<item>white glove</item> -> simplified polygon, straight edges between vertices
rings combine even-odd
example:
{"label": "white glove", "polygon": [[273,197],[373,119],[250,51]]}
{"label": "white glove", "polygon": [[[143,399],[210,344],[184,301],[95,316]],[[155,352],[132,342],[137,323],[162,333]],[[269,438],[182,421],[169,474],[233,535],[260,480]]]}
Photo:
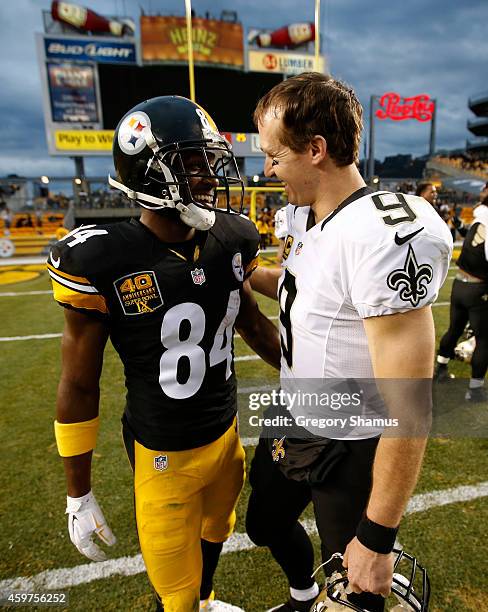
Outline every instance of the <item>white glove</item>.
{"label": "white glove", "polygon": [[66,514],[68,514],[68,526],[70,538],[73,543],[81,554],[94,561],[102,561],[107,559],[105,552],[96,544],[92,540],[94,532],[99,537],[101,541],[110,546],[116,544],[116,539],[106,522],[103,514],[91,490],[87,495],[81,497],[75,498],[67,496],[67,503]]}

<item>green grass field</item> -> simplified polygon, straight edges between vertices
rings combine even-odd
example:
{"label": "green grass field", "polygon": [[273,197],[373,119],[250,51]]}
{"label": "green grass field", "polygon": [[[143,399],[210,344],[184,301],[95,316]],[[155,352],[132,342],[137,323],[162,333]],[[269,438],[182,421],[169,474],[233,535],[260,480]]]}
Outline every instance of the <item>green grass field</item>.
{"label": "green grass field", "polygon": [[[42,571],[78,566],[87,562],[70,543],[66,527],[64,476],[53,438],[53,422],[56,388],[60,370],[60,339],[54,338],[1,342],[1,444],[2,454],[1,485],[0,580],[22,576],[34,576]],[[429,571],[433,588],[432,611],[488,611],[488,586],[485,539],[488,522],[488,505],[486,496],[467,502],[451,503],[407,516],[402,523],[399,539],[406,550],[416,555]],[[120,432],[120,417],[125,403],[122,368],[113,349],[108,346],[102,379],[101,428],[93,465],[94,490],[118,541],[109,554],[113,559],[139,554],[132,510],[131,472],[123,448]],[[251,549],[222,556],[216,580],[217,596],[242,607],[248,612],[260,612],[286,598],[286,584],[278,568],[266,550]],[[423,493],[488,481],[488,442],[486,438],[445,437],[430,441],[425,463],[416,493]],[[145,573],[130,576],[111,576],[69,588],[69,610],[85,612],[95,610],[149,610],[154,606]],[[63,313],[49,294],[0,296],[1,337],[11,337],[62,332]],[[235,365],[241,387],[267,386],[277,381],[277,374],[260,361],[242,361]],[[448,422],[456,429],[457,419],[474,416],[486,424],[487,406],[466,406],[460,397],[445,397],[450,403]],[[18,283],[0,284],[0,292],[26,292],[47,290],[51,287],[46,273],[42,272],[38,278]],[[447,306],[434,307],[437,334],[446,329],[449,311]],[[239,504],[236,531],[243,532],[248,487],[247,483]],[[259,300],[263,311],[273,317],[277,314],[276,303],[263,298]],[[453,363],[453,370],[459,378],[470,376],[467,364]],[[236,341],[236,356],[247,355],[251,352],[239,337]],[[448,302],[452,279],[447,280],[438,302]],[[248,460],[252,458],[253,448],[247,447]],[[308,508],[305,518],[313,518]]]}

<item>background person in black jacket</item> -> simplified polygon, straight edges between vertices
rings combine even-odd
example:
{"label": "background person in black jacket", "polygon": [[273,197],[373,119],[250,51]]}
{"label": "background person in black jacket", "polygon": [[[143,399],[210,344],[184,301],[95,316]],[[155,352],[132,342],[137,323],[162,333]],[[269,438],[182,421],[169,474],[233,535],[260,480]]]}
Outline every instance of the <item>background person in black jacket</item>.
{"label": "background person in black jacket", "polygon": [[454,349],[468,322],[472,329],[476,338],[476,345],[471,362],[472,373],[465,399],[472,402],[483,402],[488,400],[488,395],[483,384],[488,367],[488,245],[486,241],[486,230],[488,226],[488,183],[485,183],[480,194],[480,205],[475,208],[473,221],[466,235],[460,256],[457,262],[459,269],[452,287],[450,317],[450,325],[440,342],[435,377],[438,382],[442,382],[450,378],[448,367],[449,360],[454,356]]}

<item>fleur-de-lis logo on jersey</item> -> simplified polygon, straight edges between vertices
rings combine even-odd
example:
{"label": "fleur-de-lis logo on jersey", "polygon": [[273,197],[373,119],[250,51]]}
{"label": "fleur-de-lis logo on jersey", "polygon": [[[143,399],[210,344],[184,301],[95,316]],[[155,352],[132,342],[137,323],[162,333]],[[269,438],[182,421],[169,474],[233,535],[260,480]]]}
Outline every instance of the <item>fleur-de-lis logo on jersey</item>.
{"label": "fleur-de-lis logo on jersey", "polygon": [[433,275],[433,271],[431,266],[427,264],[418,264],[413,248],[410,244],[405,262],[404,268],[392,271],[387,278],[387,284],[390,289],[395,290],[400,290],[400,299],[406,302],[410,302],[413,306],[417,306],[422,299],[426,297],[427,293],[427,285],[432,281]]}
{"label": "fleur-de-lis logo on jersey", "polygon": [[283,445],[285,439],[285,435],[279,440],[274,438],[273,445],[272,457],[274,462],[278,462],[279,460],[284,458],[286,453],[284,448]]}

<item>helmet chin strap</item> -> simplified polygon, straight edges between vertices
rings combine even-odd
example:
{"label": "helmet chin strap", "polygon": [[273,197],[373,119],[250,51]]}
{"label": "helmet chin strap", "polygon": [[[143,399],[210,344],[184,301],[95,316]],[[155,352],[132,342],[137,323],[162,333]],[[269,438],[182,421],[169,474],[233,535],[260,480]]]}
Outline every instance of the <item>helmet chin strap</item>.
{"label": "helmet chin strap", "polygon": [[[179,211],[181,220],[189,226],[202,231],[207,231],[215,224],[215,211],[202,208],[192,203],[184,204],[179,195],[174,199],[163,199],[140,192],[135,191],[117,181],[108,174],[108,184],[121,191],[131,200],[135,201],[143,207],[149,210],[156,211],[165,208],[174,208]],[[177,188],[174,186],[176,190],[178,194]]]}
{"label": "helmet chin strap", "polygon": [[192,203],[185,205],[181,203],[175,206],[180,212],[180,219],[186,224],[198,230],[207,231],[215,224],[215,211],[201,208]]}

